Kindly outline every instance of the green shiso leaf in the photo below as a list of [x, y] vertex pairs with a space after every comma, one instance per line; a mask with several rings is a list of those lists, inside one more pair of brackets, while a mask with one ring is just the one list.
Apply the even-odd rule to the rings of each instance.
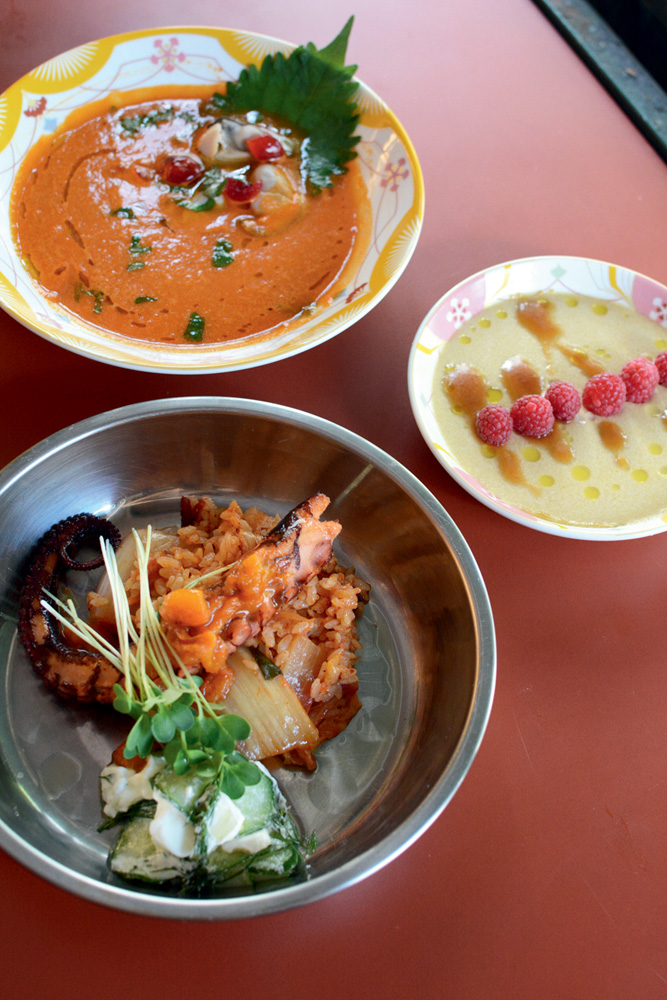
[[259, 68], [252, 65], [242, 71], [237, 82], [229, 83], [225, 95], [215, 95], [214, 106], [225, 113], [257, 111], [277, 115], [304, 132], [307, 137], [302, 145], [302, 163], [305, 176], [315, 188], [330, 187], [332, 175], [345, 173], [345, 164], [357, 155], [354, 149], [360, 138], [354, 134], [359, 117], [355, 100], [358, 85], [352, 78], [357, 65], [345, 66], [345, 55], [354, 18], [351, 17], [337, 37], [321, 51], [311, 42], [294, 50], [287, 58], [281, 53], [265, 57]]

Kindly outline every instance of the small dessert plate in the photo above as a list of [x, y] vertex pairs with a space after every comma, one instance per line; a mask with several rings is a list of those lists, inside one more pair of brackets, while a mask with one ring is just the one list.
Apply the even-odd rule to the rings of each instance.
[[[418, 329], [409, 358], [408, 381], [413, 414], [424, 439], [439, 462], [464, 489], [489, 508], [527, 527], [565, 537], [594, 540], [617, 540], [649, 536], [667, 530], [667, 388], [659, 385], [651, 401], [641, 406], [627, 402], [615, 428], [619, 443], [615, 452], [604, 439], [601, 419], [582, 409], [572, 424], [562, 425], [558, 432], [571, 451], [556, 467], [544, 442], [514, 435], [504, 450], [490, 447], [477, 438], [472, 421], [445, 397], [441, 378], [447, 367], [461, 363], [483, 369], [490, 389], [488, 401], [511, 407], [512, 398], [503, 387], [503, 362], [495, 367], [490, 357], [516, 360], [525, 348], [531, 355], [543, 392], [551, 380], [570, 380], [580, 392], [594, 367], [618, 373], [624, 363], [641, 354], [652, 359], [667, 348], [667, 287], [632, 270], [600, 261], [575, 257], [546, 256], [516, 260], [489, 267], [457, 284], [433, 306]], [[528, 298], [556, 301], [578, 326], [563, 328], [563, 341], [552, 350], [537, 340], [516, 338], [516, 304]], [[625, 337], [612, 329], [615, 314], [625, 323], [635, 317], [642, 332]], [[513, 484], [502, 478], [508, 467], [501, 458], [511, 458], [516, 472]], [[592, 368], [586, 373], [582, 360], [590, 350]], [[622, 495], [626, 512], [617, 503]]]

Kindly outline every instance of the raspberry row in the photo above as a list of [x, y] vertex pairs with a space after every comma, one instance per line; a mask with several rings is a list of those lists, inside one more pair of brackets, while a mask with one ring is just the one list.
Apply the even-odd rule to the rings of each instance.
[[574, 386], [566, 382], [552, 382], [543, 395], [529, 394], [518, 398], [509, 411], [500, 404], [491, 404], [478, 411], [475, 420], [477, 434], [483, 442], [496, 446], [505, 445], [513, 432], [526, 437], [539, 438], [546, 436], [552, 431], [555, 421], [571, 422], [582, 406], [595, 415], [608, 417], [620, 412], [625, 402], [646, 403], [651, 399], [658, 385], [667, 386], [667, 351], [663, 351], [653, 362], [644, 357], [636, 358], [626, 364], [619, 374], [603, 373], [592, 376], [586, 383], [581, 396]]

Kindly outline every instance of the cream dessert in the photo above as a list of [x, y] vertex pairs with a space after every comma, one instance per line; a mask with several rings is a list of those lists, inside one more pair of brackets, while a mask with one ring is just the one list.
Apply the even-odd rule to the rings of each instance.
[[591, 377], [603, 373], [619, 374], [628, 362], [641, 356], [652, 360], [667, 348], [667, 330], [628, 306], [573, 294], [546, 293], [496, 303], [468, 320], [441, 348], [433, 384], [433, 409], [452, 457], [497, 499], [539, 517], [566, 525], [610, 527], [662, 516], [667, 520], [667, 387], [659, 384], [647, 403], [625, 402], [619, 412], [604, 418], [582, 407], [570, 422], [556, 420], [546, 437], [531, 437], [513, 432], [505, 444], [497, 446], [483, 442], [476, 431], [476, 415], [488, 404], [499, 404], [510, 410], [519, 397], [544, 394], [552, 382], [568, 382], [582, 394]]

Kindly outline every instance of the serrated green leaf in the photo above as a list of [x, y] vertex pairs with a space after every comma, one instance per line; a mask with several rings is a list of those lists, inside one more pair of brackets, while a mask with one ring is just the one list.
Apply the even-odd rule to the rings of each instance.
[[357, 66], [345, 67], [344, 60], [353, 21], [351, 17], [338, 36], [324, 49], [318, 50], [312, 42], [295, 49], [287, 58], [281, 53], [265, 57], [259, 69], [254, 64], [241, 71], [237, 82], [229, 82], [225, 95], [215, 95], [214, 106], [226, 113], [258, 110], [284, 118], [308, 137], [305, 154], [302, 146], [302, 167], [308, 180], [316, 188], [332, 186], [331, 175], [344, 173], [347, 162], [356, 156], [354, 149], [360, 138], [354, 134], [359, 119], [355, 97], [359, 85], [351, 79]]
[[354, 16], [351, 16], [334, 40], [322, 49], [318, 51], [312, 43], [308, 43], [306, 47], [308, 51], [312, 50], [323, 60], [327, 62], [347, 75], [352, 77], [358, 66], [353, 66], [345, 67], [345, 60], [347, 48], [351, 31], [354, 21]]

